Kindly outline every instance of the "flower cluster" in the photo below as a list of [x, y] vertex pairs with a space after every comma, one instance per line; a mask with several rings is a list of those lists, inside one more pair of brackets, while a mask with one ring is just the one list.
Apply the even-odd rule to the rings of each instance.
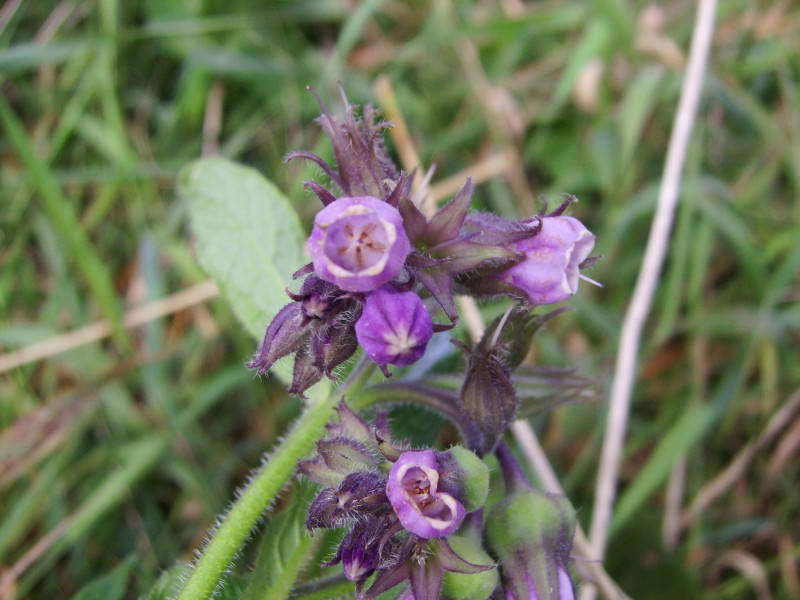
[[[456, 292], [478, 296], [505, 295], [530, 305], [549, 304], [566, 299], [577, 291], [581, 267], [589, 264], [595, 237], [576, 219], [562, 214], [572, 197], [553, 212], [518, 220], [505, 219], [491, 214], [469, 211], [474, 186], [469, 179], [452, 200], [427, 219], [411, 198], [411, 176], [400, 172], [389, 158], [380, 136], [388, 124], [377, 120], [370, 106], [359, 116], [343, 95], [346, 112], [344, 120], [335, 119], [324, 105], [318, 121], [332, 143], [336, 168], [311, 152], [291, 152], [286, 159], [303, 158], [319, 165], [336, 188], [336, 193], [313, 181], [305, 182], [324, 205], [315, 217], [307, 248], [312, 261], [294, 275], [303, 279], [299, 292], [288, 292], [293, 302], [282, 309], [270, 323], [257, 353], [248, 366], [264, 374], [277, 360], [292, 353], [296, 358], [290, 393], [301, 394], [324, 376], [332, 377], [335, 368], [350, 357], [359, 346], [388, 375], [388, 365], [406, 366], [421, 358], [433, 333], [453, 327], [458, 317], [453, 298]], [[433, 323], [438, 311], [446, 317], [444, 323]]]
[[[542, 381], [552, 386], [554, 399], [577, 384], [562, 374], [514, 375], [528, 353], [534, 332], [559, 310], [535, 316], [533, 308], [563, 301], [577, 292], [583, 269], [593, 263], [594, 236], [579, 220], [564, 214], [574, 197], [527, 219], [505, 219], [490, 213], [469, 211], [474, 187], [469, 179], [455, 196], [430, 217], [422, 213], [411, 194], [411, 177], [395, 168], [383, 145], [381, 133], [389, 124], [377, 120], [369, 106], [360, 117], [344, 97], [345, 119], [335, 119], [323, 104], [319, 123], [332, 142], [335, 167], [312, 153], [294, 151], [287, 159], [302, 158], [316, 163], [329, 177], [333, 191], [312, 180], [305, 184], [322, 202], [306, 247], [312, 261], [295, 274], [300, 289], [287, 292], [292, 301], [274, 317], [250, 366], [264, 373], [280, 358], [294, 354], [294, 375], [289, 392], [300, 395], [324, 376], [329, 376], [359, 348], [389, 376], [388, 365], [406, 366], [420, 360], [433, 333], [454, 327], [458, 318], [453, 294], [511, 297], [516, 303], [487, 327], [482, 339], [472, 346], [453, 340], [464, 351], [466, 367], [459, 390], [426, 381], [382, 383], [383, 401], [416, 402], [442, 414], [456, 427], [464, 443], [444, 451], [410, 448], [393, 440], [384, 412], [370, 425], [341, 402], [337, 421], [328, 425], [328, 435], [317, 443], [315, 457], [300, 462], [298, 472], [324, 486], [308, 508], [307, 528], [348, 528], [329, 565], [341, 563], [345, 577], [354, 583], [360, 600], [371, 600], [396, 586], [405, 585], [399, 597], [405, 600], [488, 600], [575, 600], [569, 566], [575, 518], [568, 501], [533, 490], [502, 440], [509, 424], [525, 410], [525, 386], [534, 387], [534, 399], [540, 398]], [[495, 452], [505, 480], [505, 497], [486, 506], [490, 472], [481, 458]]]
[[[445, 452], [406, 449], [392, 440], [386, 416], [380, 414], [375, 426], [370, 426], [342, 402], [338, 408], [338, 422], [328, 425], [328, 437], [317, 443], [317, 456], [299, 463], [298, 471], [324, 487], [311, 504], [306, 523], [309, 529], [348, 527], [348, 532], [334, 556], [326, 565], [342, 563], [345, 576], [356, 584], [360, 599], [369, 600], [408, 580], [410, 598], [437, 599], [447, 573], [473, 575], [490, 572], [489, 593], [498, 582], [494, 564], [476, 564], [461, 554], [472, 556], [469, 539], [462, 536], [452, 537], [461, 552], [457, 552], [448, 540], [463, 526], [467, 514], [479, 515], [488, 493], [489, 472], [484, 463], [469, 450], [456, 446]], [[364, 589], [367, 581], [373, 574], [377, 574], [369, 589]]]

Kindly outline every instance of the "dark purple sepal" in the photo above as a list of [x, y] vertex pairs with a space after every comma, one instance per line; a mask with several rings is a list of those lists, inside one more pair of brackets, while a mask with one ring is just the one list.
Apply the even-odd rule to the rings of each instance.
[[295, 151], [288, 153], [284, 159], [284, 162], [288, 162], [296, 158], [300, 158], [312, 161], [322, 168], [325, 173], [329, 176], [331, 180], [335, 183], [342, 189], [344, 184], [340, 176], [333, 167], [320, 157], [310, 152], [304, 151]]
[[303, 346], [296, 352], [294, 365], [292, 382], [287, 391], [290, 395], [297, 395], [304, 399], [306, 390], [321, 380], [323, 376], [322, 371], [314, 364], [314, 360], [307, 347]]
[[296, 271], [292, 275], [292, 279], [299, 279], [314, 272], [313, 263], [308, 263]]
[[415, 600], [439, 600], [441, 593], [444, 572], [436, 554], [429, 556], [422, 562], [413, 562], [410, 569], [410, 577], [411, 587]]
[[316, 366], [329, 378], [334, 379], [333, 370], [352, 356], [358, 347], [355, 331], [352, 325], [322, 326], [311, 338], [310, 347]]
[[383, 593], [402, 583], [410, 577], [410, 566], [408, 560], [393, 567], [381, 570], [371, 586], [358, 600], [373, 600]]
[[501, 217], [492, 213], [476, 212], [468, 215], [465, 220], [461, 233], [462, 237], [466, 237], [476, 243], [487, 245], [497, 245], [506, 246], [527, 239], [536, 235], [542, 230], [543, 222], [540, 217], [514, 220]]
[[315, 182], [310, 180], [305, 182], [304, 183], [304, 187], [308, 188], [317, 196], [324, 206], [326, 206], [337, 199], [329, 190]]
[[425, 236], [427, 227], [427, 220], [425, 216], [408, 196], [401, 199], [397, 207], [403, 218], [404, 226], [410, 239], [414, 244], [421, 243]]
[[452, 548], [446, 539], [431, 540], [431, 545], [443, 569], [452, 572], [466, 574], [473, 574], [491, 570], [497, 566], [493, 564], [483, 565], [475, 564], [458, 555]]
[[341, 437], [323, 439], [317, 442], [317, 451], [329, 468], [344, 475], [348, 475], [356, 471], [375, 468], [377, 463], [365, 444], [349, 438]]
[[454, 239], [458, 236], [467, 215], [469, 209], [474, 188], [471, 178], [467, 178], [464, 185], [454, 198], [435, 213], [428, 222], [421, 240], [425, 245], [434, 246]]
[[453, 296], [454, 283], [452, 275], [434, 261], [429, 258], [411, 255], [409, 262], [412, 266], [414, 275], [435, 299], [449, 319], [453, 322], [457, 321], [458, 315]]
[[391, 193], [384, 199], [385, 202], [396, 208], [398, 208], [401, 202], [409, 197], [412, 183], [415, 173], [413, 170], [411, 174], [402, 173]]
[[278, 359], [297, 351], [305, 342], [310, 330], [309, 326], [304, 316], [302, 307], [299, 303], [293, 302], [283, 307], [276, 315], [270, 323], [257, 353], [253, 359], [247, 363], [248, 368], [255, 369], [260, 375], [266, 373]]
[[529, 302], [528, 295], [524, 290], [509, 283], [501, 280], [475, 276], [470, 274], [470, 277], [459, 277], [457, 283], [456, 290], [479, 298], [489, 298], [503, 296], [522, 302]]
[[554, 210], [548, 213], [548, 203], [546, 199], [544, 202], [540, 214], [548, 217], [561, 216], [566, 210], [570, 206], [578, 201], [577, 197], [573, 195], [567, 195], [562, 201]]
[[471, 277], [481, 278], [493, 274], [498, 274], [519, 263], [524, 259], [524, 255], [513, 250], [499, 246], [477, 244], [467, 239], [459, 239], [431, 249], [431, 254], [437, 258], [440, 268], [453, 275], [468, 273]]

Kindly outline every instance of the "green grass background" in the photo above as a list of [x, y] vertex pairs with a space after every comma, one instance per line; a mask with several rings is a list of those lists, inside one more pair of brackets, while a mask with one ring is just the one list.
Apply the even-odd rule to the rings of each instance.
[[[501, 175], [477, 186], [475, 206], [510, 217], [527, 211], [534, 199], [572, 193], [581, 199], [572, 211], [596, 233], [603, 260], [589, 273], [606, 287], [584, 286], [566, 313], [537, 338], [536, 360], [544, 365], [573, 365], [598, 382], [601, 401], [561, 408], [534, 422], [584, 525], [588, 527], [608, 387], [621, 320], [633, 288], [654, 207], [694, 16], [695, 2], [675, 0], [652, 4], [633, 0], [459, 1], [62, 0], [3, 1], [0, 6], [0, 346], [7, 352], [106, 317], [116, 321], [126, 307], [161, 297], [206, 279], [196, 261], [187, 225], [187, 208], [175, 195], [176, 172], [206, 149], [255, 167], [285, 192], [307, 225], [317, 205], [300, 183], [320, 172], [301, 164], [282, 165], [286, 151], [302, 148], [330, 154], [313, 120], [318, 108], [304, 87], [311, 84], [334, 107], [340, 80], [354, 102], [374, 101], [375, 77], [387, 74], [424, 165], [437, 164], [435, 182], [510, 149], [520, 157], [525, 184]], [[766, 598], [750, 576], [730, 564], [731, 551], [751, 557], [774, 598], [797, 598], [800, 551], [800, 426], [797, 417], [764, 448], [725, 494], [695, 520], [673, 549], [661, 544], [666, 484], [676, 458], [687, 453], [684, 505], [760, 433], [800, 383], [800, 7], [791, 1], [722, 0], [698, 121], [693, 135], [669, 254], [645, 336], [607, 569], [634, 598]], [[299, 413], [300, 402], [286, 396], [278, 381], [256, 379], [243, 366], [255, 344], [219, 299], [135, 330], [0, 375], [0, 568], [11, 598], [64, 598], [132, 556], [127, 598], [139, 597], [175, 561], [189, 560], [244, 478]], [[213, 98], [222, 102], [218, 132], [213, 123]], [[246, 552], [236, 571], [245, 574], [253, 559]]]

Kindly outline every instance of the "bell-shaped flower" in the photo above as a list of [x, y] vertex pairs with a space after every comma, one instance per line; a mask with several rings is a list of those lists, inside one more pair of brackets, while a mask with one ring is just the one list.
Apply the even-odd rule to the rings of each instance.
[[576, 293], [580, 279], [590, 279], [580, 274], [580, 266], [589, 256], [594, 246], [595, 237], [578, 219], [568, 216], [547, 216], [542, 219], [542, 226], [538, 234], [515, 243], [512, 247], [525, 255], [525, 259], [495, 277], [524, 292], [533, 304], [549, 304], [565, 300]]
[[411, 249], [410, 243], [403, 227], [403, 220], [397, 209], [380, 199], [370, 196], [344, 197], [332, 202], [316, 215], [312, 232], [308, 242], [308, 247], [316, 274], [322, 279], [350, 292], [368, 292], [378, 288], [392, 279], [400, 272]]
[[431, 318], [422, 300], [413, 292], [398, 291], [390, 286], [385, 286], [367, 295], [361, 316], [357, 322], [355, 328], [358, 341], [370, 358], [383, 368], [386, 364], [407, 365], [417, 361], [424, 354], [427, 344], [433, 333], [433, 326]]
[[453, 496], [439, 489], [440, 478], [439, 465], [435, 453], [431, 450], [405, 452], [401, 455], [390, 470], [386, 487], [386, 492], [390, 502], [401, 523], [405, 529], [423, 538], [436, 538], [448, 536], [458, 529], [466, 514], [464, 506]]

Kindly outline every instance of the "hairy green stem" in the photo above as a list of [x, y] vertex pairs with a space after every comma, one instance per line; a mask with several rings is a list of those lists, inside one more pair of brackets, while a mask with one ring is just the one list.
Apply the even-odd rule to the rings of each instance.
[[260, 469], [236, 501], [212, 537], [188, 579], [178, 600], [205, 600], [212, 597], [226, 571], [262, 516], [293, 474], [298, 461], [311, 451], [315, 442], [322, 436], [326, 424], [330, 419], [337, 404], [348, 391], [355, 391], [363, 385], [373, 370], [374, 364], [364, 357], [341, 386], [326, 398], [308, 406], [304, 412], [270, 458]]

